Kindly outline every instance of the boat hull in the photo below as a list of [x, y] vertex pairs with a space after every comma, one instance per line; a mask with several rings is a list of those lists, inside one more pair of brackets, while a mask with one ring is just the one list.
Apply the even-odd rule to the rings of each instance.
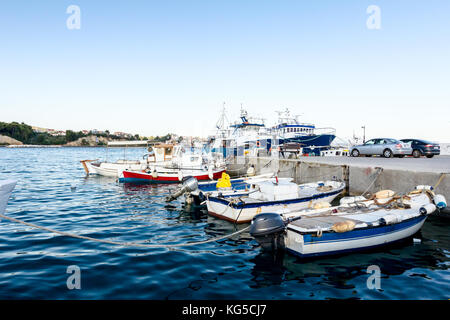
[[339, 189], [332, 192], [316, 194], [316, 195], [287, 200], [271, 201], [256, 203], [236, 203], [230, 204], [230, 201], [219, 197], [212, 197], [208, 198], [207, 205], [208, 213], [212, 216], [235, 223], [249, 223], [256, 215], [261, 213], [276, 212], [280, 210], [288, 210], [293, 211], [302, 210], [312, 206], [315, 202], [332, 202], [344, 189]]
[[83, 164], [89, 175], [98, 175], [110, 177], [117, 177], [125, 170], [134, 170], [138, 171], [146, 168], [147, 164], [145, 163], [101, 163], [99, 164], [86, 161]]
[[302, 234], [292, 229], [288, 228], [285, 238], [285, 250], [292, 254], [301, 257], [310, 257], [340, 254], [371, 249], [395, 243], [406, 239], [417, 233], [423, 225], [427, 217], [426, 215], [422, 215], [395, 224], [375, 227], [371, 227], [364, 229], [360, 229], [343, 233], [329, 232], [325, 232], [319, 237], [313, 234]]
[[0, 214], [3, 214], [5, 210], [10, 196], [13, 190], [16, 185], [17, 181], [13, 180], [1, 180], [0, 183]]
[[[130, 183], [180, 183], [182, 179], [180, 179], [181, 176], [186, 177], [191, 176], [197, 179], [198, 181], [211, 180], [208, 171], [203, 170], [191, 171], [182, 171], [182, 175], [179, 174], [179, 171], [175, 171], [163, 172], [158, 172], [158, 174], [154, 176], [150, 173], [141, 172], [133, 171], [123, 171], [121, 177], [119, 177], [119, 182]], [[220, 178], [222, 174], [226, 170], [221, 169], [219, 170], [213, 171], [213, 180]]]

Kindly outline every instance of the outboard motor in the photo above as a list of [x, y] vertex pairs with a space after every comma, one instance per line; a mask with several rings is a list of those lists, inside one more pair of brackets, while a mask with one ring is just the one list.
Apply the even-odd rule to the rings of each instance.
[[281, 218], [280, 214], [274, 213], [262, 213], [255, 216], [252, 221], [250, 228], [250, 234], [256, 239], [263, 249], [271, 251], [275, 251], [279, 248], [284, 248], [284, 232], [286, 228], [285, 221]]
[[167, 203], [176, 199], [183, 194], [187, 192], [191, 192], [197, 189], [198, 187], [198, 182], [196, 178], [192, 177], [185, 177], [183, 180], [182, 185], [179, 189], [165, 199]]

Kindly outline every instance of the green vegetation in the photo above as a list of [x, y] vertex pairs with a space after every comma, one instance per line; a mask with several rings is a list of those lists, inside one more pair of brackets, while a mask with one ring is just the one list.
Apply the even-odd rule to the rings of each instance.
[[[66, 130], [66, 135], [54, 136], [48, 133], [43, 133], [35, 132], [32, 127], [24, 123], [12, 122], [10, 123], [0, 122], [0, 135], [8, 136], [17, 140], [25, 144], [36, 145], [63, 145], [69, 142], [77, 141], [78, 139], [83, 138], [90, 136], [94, 136], [107, 138], [109, 140], [147, 140], [145, 136], [141, 138], [138, 134], [126, 138], [110, 134], [110, 130], [106, 130], [104, 133], [95, 133], [90, 132], [86, 134], [81, 131], [77, 132], [70, 130]], [[149, 137], [148, 140], [152, 140], [156, 142], [162, 142], [170, 139], [171, 133], [164, 136]], [[81, 139], [81, 145], [89, 145], [88, 141], [85, 139]], [[105, 143], [99, 140], [98, 145], [105, 145]]]
[[149, 140], [155, 142], [164, 142], [171, 139], [172, 134], [168, 134], [164, 136], [148, 137], [148, 139], [142, 139], [145, 140]]

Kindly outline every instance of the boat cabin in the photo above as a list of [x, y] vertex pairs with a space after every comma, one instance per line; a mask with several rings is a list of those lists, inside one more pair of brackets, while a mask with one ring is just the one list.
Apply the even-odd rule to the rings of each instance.
[[148, 161], [151, 162], [160, 162], [172, 160], [174, 152], [174, 145], [172, 144], [165, 144], [161, 143], [156, 145], [148, 147]]

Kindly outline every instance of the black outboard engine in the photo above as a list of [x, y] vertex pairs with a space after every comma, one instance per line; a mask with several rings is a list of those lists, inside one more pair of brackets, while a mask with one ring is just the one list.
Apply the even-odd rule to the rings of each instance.
[[191, 192], [197, 189], [198, 187], [198, 183], [197, 179], [191, 176], [182, 180], [182, 185], [179, 189], [169, 196], [166, 199], [167, 202], [173, 201], [183, 194], [187, 192]]
[[284, 233], [286, 228], [285, 221], [281, 218], [280, 214], [274, 213], [262, 213], [255, 216], [252, 221], [250, 228], [250, 234], [256, 239], [263, 249], [273, 251], [284, 248]]

